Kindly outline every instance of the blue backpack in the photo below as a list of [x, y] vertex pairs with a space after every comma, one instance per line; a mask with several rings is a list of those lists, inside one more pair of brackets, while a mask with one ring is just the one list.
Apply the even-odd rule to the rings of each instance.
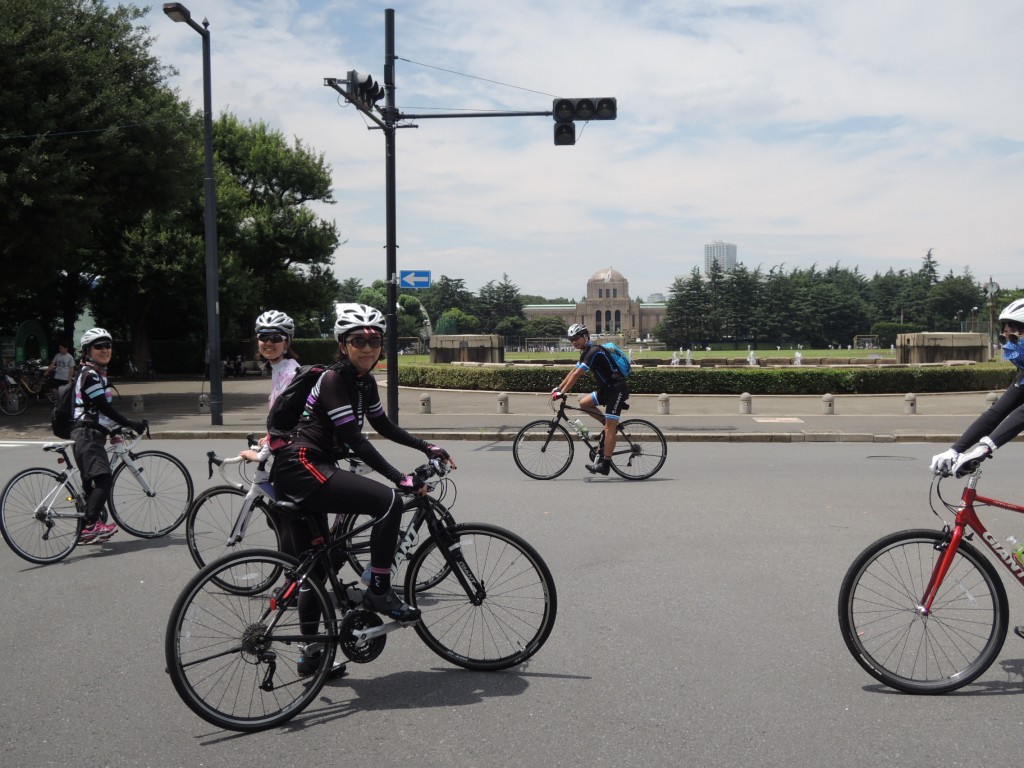
[[631, 364], [627, 355], [613, 342], [602, 343], [602, 347], [607, 353], [618, 369], [621, 375], [625, 378], [629, 376], [631, 372]]

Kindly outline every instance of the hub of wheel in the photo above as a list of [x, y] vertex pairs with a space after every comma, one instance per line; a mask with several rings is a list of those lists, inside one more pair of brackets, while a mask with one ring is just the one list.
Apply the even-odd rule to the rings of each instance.
[[249, 663], [258, 663], [263, 656], [268, 646], [265, 639], [266, 629], [266, 625], [263, 622], [251, 624], [246, 627], [242, 634], [241, 643], [241, 651]]

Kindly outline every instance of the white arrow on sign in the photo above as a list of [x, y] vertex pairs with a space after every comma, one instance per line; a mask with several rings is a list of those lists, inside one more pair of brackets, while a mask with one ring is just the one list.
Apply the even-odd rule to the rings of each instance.
[[428, 288], [431, 284], [431, 274], [429, 270], [402, 270], [399, 274], [399, 286], [405, 288]]

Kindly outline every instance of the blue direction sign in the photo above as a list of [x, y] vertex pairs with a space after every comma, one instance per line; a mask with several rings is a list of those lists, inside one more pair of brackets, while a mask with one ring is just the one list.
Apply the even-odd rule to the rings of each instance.
[[403, 288], [429, 288], [431, 284], [431, 274], [429, 270], [401, 270], [399, 273], [399, 286]]

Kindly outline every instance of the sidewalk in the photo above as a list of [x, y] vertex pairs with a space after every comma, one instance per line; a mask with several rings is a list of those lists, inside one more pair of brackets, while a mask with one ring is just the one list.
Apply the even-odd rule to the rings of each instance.
[[[750, 413], [742, 413], [739, 395], [672, 395], [665, 415], [658, 395], [632, 395], [624, 418], [645, 418], [660, 426], [669, 441], [724, 442], [921, 442], [952, 443], [969, 424], [990, 405], [987, 391], [944, 394], [918, 394], [915, 413], [908, 414], [904, 395], [836, 395], [829, 415], [821, 396], [752, 396]], [[252, 376], [223, 380], [223, 426], [212, 426], [209, 411], [200, 411], [200, 392], [209, 392], [209, 383], [198, 379], [117, 382], [121, 398], [115, 405], [128, 416], [149, 419], [153, 438], [205, 439], [218, 438], [242, 439], [247, 433], [264, 433], [270, 379]], [[547, 393], [508, 393], [506, 413], [500, 413], [498, 392], [399, 389], [399, 424], [425, 439], [511, 440], [526, 422], [552, 416], [551, 402]], [[0, 415], [0, 440], [53, 439], [49, 428], [50, 406], [31, 402], [26, 412], [16, 417]], [[429, 413], [420, 402], [423, 393], [430, 396]], [[386, 385], [381, 377], [380, 388], [386, 404]]]

